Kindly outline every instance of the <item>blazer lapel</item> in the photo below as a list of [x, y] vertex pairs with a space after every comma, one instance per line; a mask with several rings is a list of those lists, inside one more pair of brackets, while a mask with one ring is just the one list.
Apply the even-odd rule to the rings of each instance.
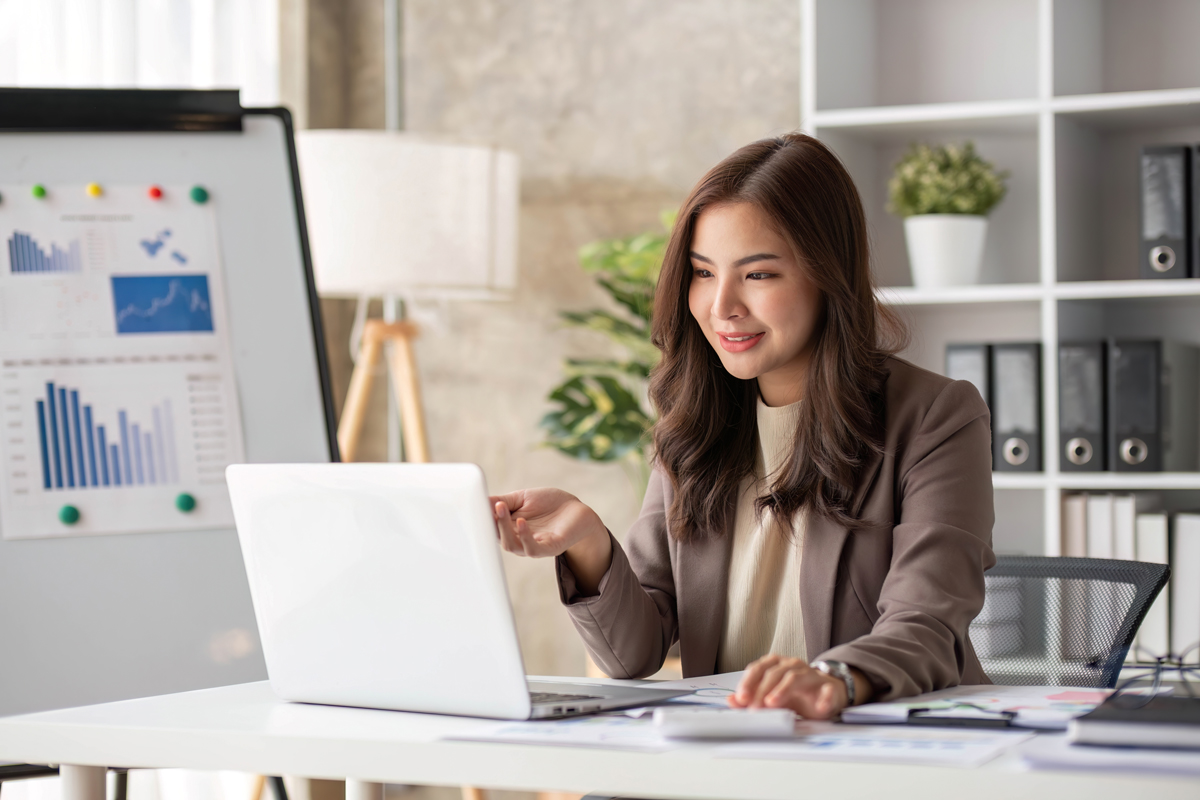
[[721, 536], [707, 536], [677, 547], [678, 592], [677, 601], [682, 667], [684, 677], [713, 674], [716, 669], [718, 648], [724, 628], [729, 571], [732, 551], [733, 526]]
[[[805, 647], [809, 661], [830, 648], [834, 608], [834, 597], [840, 559], [850, 531], [847, 527], [823, 518], [810, 518], [806, 528], [800, 578], [801, 605], [804, 621]], [[869, 490], [873, 486], [883, 461], [882, 453], [874, 453], [865, 465], [851, 503], [851, 515], [856, 516], [860, 513]]]

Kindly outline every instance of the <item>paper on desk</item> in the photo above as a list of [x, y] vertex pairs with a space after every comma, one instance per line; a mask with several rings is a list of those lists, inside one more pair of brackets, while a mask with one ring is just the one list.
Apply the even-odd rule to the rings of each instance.
[[907, 722], [910, 709], [954, 710], [960, 715], [970, 711], [963, 711], [965, 703], [987, 712], [1011, 711], [1017, 713], [1012, 724], [1022, 727], [1051, 730], [1065, 730], [1069, 721], [1091, 711], [1109, 695], [1110, 691], [1081, 687], [1010, 686], [978, 685], [954, 687], [922, 695], [899, 702], [866, 704], [845, 710], [842, 714], [843, 721], [853, 723], [882, 724]]
[[735, 692], [743, 676], [744, 671], [738, 671], [695, 678], [657, 683], [652, 684], [654, 688], [672, 690], [692, 689], [692, 694], [677, 697], [667, 702], [674, 703], [727, 706], [727, 698]]
[[[719, 744], [712, 751], [721, 758], [746, 758], [891, 762], [969, 767], [983, 763], [1034, 734], [1008, 731], [982, 731], [902, 726], [869, 726], [803, 721], [797, 724], [797, 739], [784, 741], [775, 739]], [[551, 721], [490, 723], [447, 738], [451, 740], [614, 749], [656, 753], [687, 748], [713, 748], [713, 742], [695, 743], [665, 739], [649, 719], [633, 719], [621, 716], [594, 716]]]
[[797, 726], [798, 738], [790, 741], [766, 740], [723, 745], [716, 748], [713, 755], [725, 758], [820, 760], [863, 762], [881, 762], [964, 767], [974, 767], [991, 760], [1007, 750], [1034, 736], [1032, 733], [1008, 731], [976, 731], [946, 728], [848, 725], [824, 722], [800, 722]]
[[1075, 745], [1070, 744], [1064, 735], [1042, 735], [1034, 742], [1022, 745], [1017, 753], [1025, 764], [1036, 769], [1054, 769], [1136, 771], [1200, 776], [1200, 753], [1193, 751], [1176, 751], [1161, 749]]
[[651, 752], [660, 752], [677, 748], [678, 744], [664, 739], [648, 718], [632, 718], [620, 715], [602, 715], [547, 721], [491, 723], [447, 738], [454, 740], [583, 747]]

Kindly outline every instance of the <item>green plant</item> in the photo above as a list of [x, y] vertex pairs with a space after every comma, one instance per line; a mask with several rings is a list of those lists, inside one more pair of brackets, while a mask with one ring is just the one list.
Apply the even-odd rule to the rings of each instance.
[[576, 459], [605, 462], [620, 461], [635, 472], [641, 484], [645, 486], [647, 433], [653, 421], [646, 395], [646, 381], [660, 354], [650, 341], [650, 321], [655, 289], [674, 213], [663, 213], [664, 232], [595, 241], [579, 249], [580, 264], [612, 298], [620, 309], [616, 312], [598, 309], [562, 312], [561, 317], [568, 325], [601, 333], [626, 351], [625, 359], [568, 359], [565, 365], [566, 379], [551, 390], [547, 398], [557, 406], [543, 417], [540, 424], [546, 432], [544, 443]]
[[889, 211], [902, 217], [926, 214], [952, 214], [985, 215], [1002, 200], [1006, 192], [1007, 171], [999, 171], [976, 152], [973, 143], [968, 141], [961, 148], [953, 145], [931, 147], [914, 143], [896, 166], [889, 184]]

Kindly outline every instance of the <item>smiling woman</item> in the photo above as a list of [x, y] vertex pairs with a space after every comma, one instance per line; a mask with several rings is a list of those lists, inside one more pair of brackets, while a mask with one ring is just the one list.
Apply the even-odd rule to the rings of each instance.
[[749, 144], [717, 165], [697, 184], [681, 210], [666, 251], [655, 302], [652, 340], [664, 355], [651, 376], [650, 395], [660, 416], [654, 430], [654, 468], [642, 512], [622, 547], [583, 501], [556, 489], [530, 489], [494, 498], [498, 534], [507, 551], [534, 557], [556, 556], [560, 594], [595, 661], [612, 676], [641, 677], [657, 671], [674, 641], [679, 641], [685, 677], [746, 669], [732, 706], [788, 707], [807, 717], [827, 718], [873, 697], [889, 699], [955, 685], [987, 682], [966, 633], [984, 600], [983, 571], [993, 564], [989, 412], [973, 386], [926, 372], [892, 355], [903, 336], [898, 323], [875, 301], [863, 208], [852, 180], [834, 154], [813, 138], [796, 134]]

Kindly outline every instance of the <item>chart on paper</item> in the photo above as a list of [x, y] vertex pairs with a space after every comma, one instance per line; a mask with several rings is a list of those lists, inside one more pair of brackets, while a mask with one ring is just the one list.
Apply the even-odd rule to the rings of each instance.
[[0, 187], [0, 234], [6, 242], [7, 267], [0, 270], [0, 458], [0, 532], [6, 538], [220, 528], [232, 524], [223, 468], [244, 458], [240, 416], [223, 307], [223, 285], [212, 206], [191, 201], [185, 187], [167, 188], [158, 198], [148, 197], [141, 187], [107, 187], [102, 198], [88, 197], [81, 187], [52, 187], [44, 198], [17, 187]]

